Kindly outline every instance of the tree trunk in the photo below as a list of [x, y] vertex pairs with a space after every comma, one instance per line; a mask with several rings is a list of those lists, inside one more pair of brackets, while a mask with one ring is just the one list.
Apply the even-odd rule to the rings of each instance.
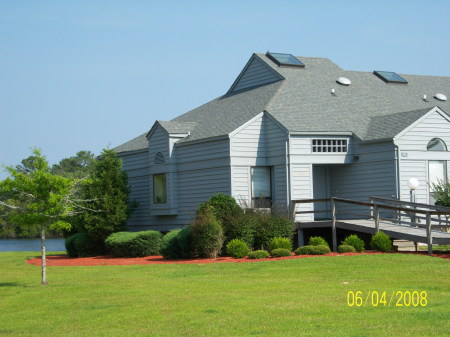
[[41, 242], [42, 270], [42, 285], [47, 285], [46, 268], [46, 257], [45, 238], [45, 225], [42, 225], [41, 230]]

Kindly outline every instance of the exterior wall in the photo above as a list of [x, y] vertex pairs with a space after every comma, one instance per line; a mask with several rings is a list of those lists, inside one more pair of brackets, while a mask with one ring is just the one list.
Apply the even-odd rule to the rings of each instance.
[[[312, 170], [312, 164], [305, 163], [303, 164], [290, 164], [290, 182], [291, 198], [292, 200], [305, 199], [313, 199]], [[295, 211], [309, 211], [313, 210], [313, 205], [310, 203], [306, 203], [304, 204], [298, 204]], [[302, 214], [300, 215], [296, 215], [295, 220], [298, 221], [313, 221], [313, 214]]]
[[149, 194], [150, 188], [149, 161], [147, 148], [142, 150], [118, 153], [118, 157], [122, 159], [123, 166], [123, 170], [127, 172], [128, 176], [128, 182], [131, 188], [130, 199], [138, 202], [138, 207], [129, 220], [128, 224], [131, 228], [148, 224], [150, 220], [150, 198]]
[[[419, 186], [416, 192], [416, 200], [420, 203], [429, 203], [428, 165], [428, 161], [432, 160], [447, 161], [447, 179], [450, 179], [450, 151], [450, 122], [448, 116], [446, 117], [438, 111], [433, 110], [416, 123], [395, 138], [395, 142], [399, 149], [400, 183], [400, 194], [401, 200], [410, 201], [410, 192], [406, 182], [413, 177], [419, 180]], [[427, 151], [428, 142], [433, 138], [440, 138], [446, 143], [447, 151]]]
[[261, 113], [233, 133], [230, 138], [230, 154], [231, 168], [232, 194], [240, 203], [242, 207], [248, 207], [252, 205], [251, 176], [251, 167], [258, 166], [271, 166], [272, 202], [277, 211], [284, 213], [287, 211], [287, 185], [286, 148], [287, 134], [278, 124], [265, 114]]
[[283, 78], [274, 72], [273, 70], [257, 57], [253, 57], [250, 61], [248, 65], [243, 71], [243, 72], [237, 80], [237, 81], [233, 86], [232, 92], [241, 90], [261, 85], [272, 83]]

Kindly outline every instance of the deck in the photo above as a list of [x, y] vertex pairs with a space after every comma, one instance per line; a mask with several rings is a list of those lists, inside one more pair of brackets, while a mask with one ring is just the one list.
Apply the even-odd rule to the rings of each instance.
[[[318, 199], [294, 200], [294, 216], [298, 214], [312, 214], [319, 212], [313, 210], [309, 211], [296, 211], [296, 206], [299, 204], [323, 202], [327, 202], [331, 203], [331, 210], [325, 210], [333, 215], [331, 220], [311, 221], [301, 221], [296, 223], [298, 229], [332, 227], [333, 251], [337, 250], [336, 228], [340, 228], [357, 232], [373, 234], [381, 230], [394, 239], [399, 239], [428, 244], [428, 253], [432, 254], [432, 244], [446, 245], [450, 245], [450, 208], [423, 204], [399, 201], [399, 200], [370, 197], [370, 202], [364, 202], [340, 198]], [[355, 217], [355, 213], [351, 213], [348, 219], [344, 218], [346, 212], [341, 212], [340, 217], [338, 219], [339, 207], [341, 204], [350, 204], [366, 208], [370, 211], [365, 214], [359, 214], [360, 218]], [[388, 217], [385, 212], [392, 214]]]

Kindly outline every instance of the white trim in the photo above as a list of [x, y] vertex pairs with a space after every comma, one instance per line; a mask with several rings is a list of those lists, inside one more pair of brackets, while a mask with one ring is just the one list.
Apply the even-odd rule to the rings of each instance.
[[441, 109], [437, 106], [434, 106], [436, 107], [430, 109], [430, 111], [429, 111], [413, 123], [411, 124], [402, 131], [395, 136], [394, 135], [393, 141], [397, 146], [396, 141], [424, 120], [432, 114], [436, 112], [449, 122], [450, 122], [450, 116], [449, 116]]
[[252, 123], [260, 118], [264, 115], [264, 112], [261, 112], [257, 114], [257, 115], [246, 122], [233, 131], [229, 133], [229, 138], [233, 137], [234, 136], [238, 133], [244, 129], [248, 126], [252, 124]]

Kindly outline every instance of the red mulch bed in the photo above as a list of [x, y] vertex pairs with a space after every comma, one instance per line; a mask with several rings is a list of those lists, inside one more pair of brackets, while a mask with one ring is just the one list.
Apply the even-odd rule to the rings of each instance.
[[[195, 264], [218, 263], [234, 262], [235, 263], [251, 262], [268, 261], [294, 259], [316, 257], [337, 257], [344, 256], [365, 255], [382, 254], [384, 253], [373, 251], [366, 251], [362, 253], [331, 253], [324, 255], [303, 255], [277, 258], [251, 259], [246, 258], [242, 259], [235, 259], [231, 257], [220, 257], [216, 259], [187, 259], [171, 260], [165, 259], [161, 256], [151, 256], [136, 258], [118, 258], [111, 256], [103, 256], [84, 258], [71, 258], [66, 255], [53, 255], [47, 256], [47, 266], [87, 266], [110, 265], [136, 265], [159, 264]], [[36, 257], [25, 261], [29, 264], [41, 266], [41, 257]], [[427, 255], [427, 252], [394, 252], [394, 254], [400, 253], [403, 254], [414, 254]], [[450, 254], [448, 253], [442, 254], [433, 254], [432, 256], [450, 259]]]

